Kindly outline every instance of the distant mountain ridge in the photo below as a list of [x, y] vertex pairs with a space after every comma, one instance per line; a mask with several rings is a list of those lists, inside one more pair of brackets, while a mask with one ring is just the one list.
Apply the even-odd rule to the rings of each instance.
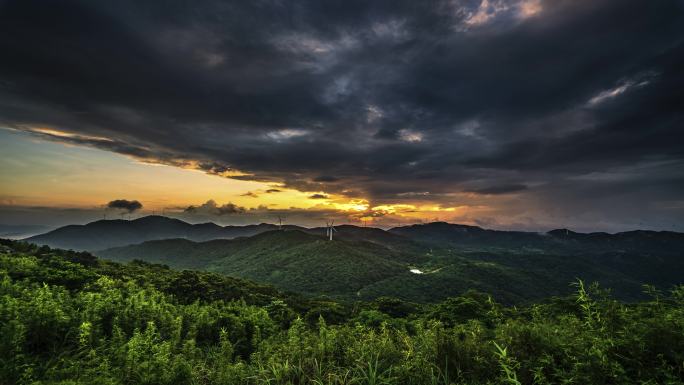
[[[384, 230], [378, 228], [347, 225], [336, 226], [335, 237], [347, 240], [361, 240], [381, 244], [391, 249], [404, 250], [416, 250], [418, 244], [440, 247], [452, 247], [474, 250], [514, 249], [560, 253], [577, 252], [590, 247], [592, 251], [610, 251], [667, 252], [684, 250], [684, 233], [640, 230], [610, 234], [601, 232], [593, 233], [579, 233], [564, 229], [558, 229], [543, 233], [483, 229], [479, 227], [441, 222], [405, 226]], [[230, 239], [253, 236], [261, 233], [278, 229], [278, 225], [262, 223], [256, 225], [234, 226], [220, 226], [214, 223], [191, 224], [177, 219], [160, 216], [148, 216], [133, 220], [101, 220], [82, 225], [68, 225], [46, 233], [26, 238], [25, 241], [57, 248], [93, 251], [156, 240], [180, 238], [198, 242], [220, 239]], [[296, 229], [313, 234], [325, 235], [325, 227], [307, 228], [291, 225], [282, 225], [283, 229], [292, 230]]]
[[[267, 231], [278, 229], [277, 225], [263, 223], [257, 225], [235, 226], [220, 226], [213, 223], [191, 224], [177, 219], [160, 216], [147, 216], [133, 220], [101, 220], [82, 225], [70, 225], [59, 228], [44, 234], [33, 236], [25, 239], [25, 241], [57, 248], [79, 250], [93, 251], [139, 243], [154, 240], [181, 238], [199, 242], [216, 239], [232, 239], [238, 237], [252, 236]], [[287, 225], [282, 228], [293, 229], [298, 229], [298, 226]]]
[[397, 227], [387, 230], [391, 233], [399, 235], [427, 244], [475, 250], [518, 249], [530, 251], [536, 250], [561, 254], [573, 252], [587, 252], [591, 253], [615, 251], [648, 252], [684, 252], [684, 233], [665, 231], [653, 231], [641, 230], [622, 232], [611, 234], [603, 232], [587, 233], [579, 233], [564, 229], [558, 229], [543, 233], [484, 229], [479, 227], [441, 222], [434, 222], [425, 224]]

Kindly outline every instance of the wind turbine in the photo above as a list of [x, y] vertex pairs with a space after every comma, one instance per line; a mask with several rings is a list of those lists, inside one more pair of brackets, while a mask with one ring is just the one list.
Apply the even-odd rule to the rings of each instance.
[[278, 229], [281, 230], [282, 230], [282, 223], [284, 218], [283, 218], [280, 216], [276, 217], [278, 218]]
[[329, 239], [331, 242], [333, 239], [333, 232], [337, 232], [337, 231], [334, 227], [334, 220], [332, 220], [328, 223], [326, 220], [326, 226], [327, 224], [326, 231], [326, 235]]

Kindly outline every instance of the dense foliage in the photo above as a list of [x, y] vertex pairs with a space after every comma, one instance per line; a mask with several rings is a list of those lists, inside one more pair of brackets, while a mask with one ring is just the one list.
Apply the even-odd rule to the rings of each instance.
[[[604, 234], [587, 234], [563, 233], [553, 236], [528, 233], [485, 230], [468, 226], [435, 223], [403, 229], [402, 233], [411, 235], [411, 229], [418, 229], [417, 240], [378, 229], [341, 225], [332, 243], [313, 230], [305, 232], [299, 230], [269, 231], [254, 236], [228, 240], [220, 239], [204, 242], [194, 242], [184, 239], [157, 240], [94, 252], [100, 257], [120, 262], [128, 262], [136, 259], [168, 265], [172, 268], [209, 271], [269, 284], [281, 289], [309, 295], [324, 295], [341, 300], [373, 300], [387, 295], [419, 303], [437, 302], [473, 289], [491, 294], [504, 304], [525, 304], [552, 296], [564, 296], [573, 293], [568, 283], [579, 277], [612, 289], [615, 298], [630, 301], [645, 299], [641, 290], [642, 284], [653, 284], [662, 289], [682, 283], [684, 234], [663, 232]], [[412, 274], [410, 269], [417, 269], [425, 274]]]
[[595, 285], [587, 287], [578, 280], [574, 297], [557, 298], [522, 308], [502, 306], [487, 295], [471, 291], [432, 305], [419, 305], [385, 297], [369, 303], [342, 304], [281, 293], [272, 288], [209, 273], [170, 270], [164, 266], [135, 261], [125, 265], [101, 261], [86, 253], [61, 251], [12, 241], [0, 241], [0, 384], [405, 384], [684, 384], [684, 287], [676, 287], [665, 295], [648, 286], [649, 300], [635, 304], [620, 304]]

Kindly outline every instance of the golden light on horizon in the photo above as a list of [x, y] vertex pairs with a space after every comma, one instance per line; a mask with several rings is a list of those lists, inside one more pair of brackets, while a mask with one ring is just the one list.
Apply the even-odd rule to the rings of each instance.
[[369, 202], [364, 199], [351, 199], [347, 202], [343, 203], [332, 203], [331, 206], [337, 210], [343, 211], [356, 212], [363, 212], [367, 210], [369, 206]]
[[464, 207], [444, 207], [434, 204], [400, 203], [386, 203], [374, 206], [369, 199], [319, 191], [301, 191], [286, 187], [283, 183], [249, 180], [249, 174], [233, 170], [207, 171], [200, 161], [179, 159], [162, 161], [119, 154], [69, 142], [72, 139], [108, 140], [100, 137], [79, 135], [48, 127], [33, 127], [28, 130], [0, 130], [7, 148], [0, 174], [3, 188], [0, 192], [0, 204], [8, 205], [74, 208], [101, 208], [113, 199], [134, 199], [143, 203], [143, 211], [162, 211], [182, 212], [186, 207], [201, 205], [211, 199], [220, 205], [231, 204], [254, 210], [267, 207], [272, 210], [308, 210], [339, 213], [352, 221], [380, 221], [384, 218], [424, 219], [446, 214], [457, 214], [464, 211]]

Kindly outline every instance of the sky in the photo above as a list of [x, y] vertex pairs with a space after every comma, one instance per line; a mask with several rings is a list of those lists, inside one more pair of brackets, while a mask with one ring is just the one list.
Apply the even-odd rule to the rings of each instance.
[[58, 225], [162, 213], [196, 223], [244, 224], [276, 221], [279, 216], [294, 224], [317, 226], [327, 220], [384, 227], [438, 220], [492, 228], [543, 231], [564, 227], [580, 231], [618, 231], [644, 229], [684, 231], [684, 1], [599, 0], [269, 1], [64, 1], [0, 0], [0, 225]]

